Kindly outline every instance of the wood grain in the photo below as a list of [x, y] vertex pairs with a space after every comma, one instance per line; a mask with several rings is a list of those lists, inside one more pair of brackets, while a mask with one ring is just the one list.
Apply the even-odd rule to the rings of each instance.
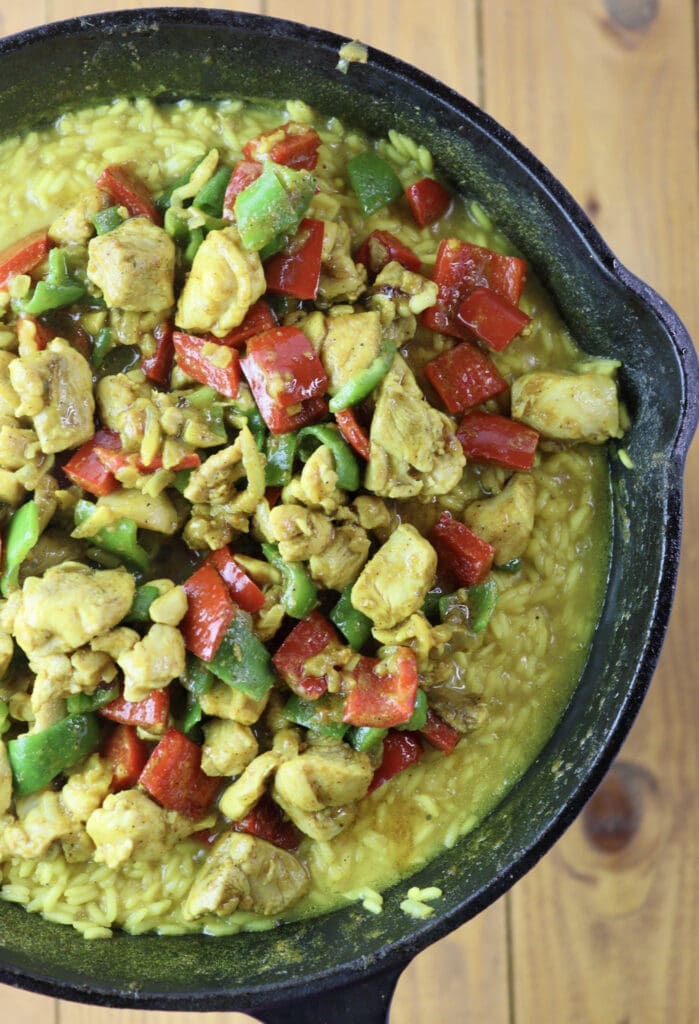
[[[699, 931], [699, 807], [694, 799], [699, 781], [697, 664], [699, 653], [695, 610], [699, 593], [699, 454], [695, 447], [688, 466], [685, 540], [677, 601], [659, 670], [636, 726], [597, 799], [548, 856], [510, 894], [479, 917], [420, 955], [400, 980], [390, 1024], [486, 1021], [490, 1024], [620, 1024], [692, 1023], [699, 1019], [699, 981], [692, 957]], [[324, 27], [404, 57], [482, 104], [540, 156], [586, 208], [621, 259], [672, 303], [699, 338], [699, 295], [695, 251], [699, 223], [696, 130], [696, 73], [691, 0], [580, 0], [576, 4], [547, 0], [444, 0], [439, 5], [425, 0], [357, 0], [320, 5], [310, 0], [243, 0], [215, 6], [267, 13]], [[128, 1012], [83, 1007], [0, 987], [1, 1019], [26, 1024], [192, 1024], [200, 1015]], [[140, 4], [126, 0], [26, 0], [22, 5], [0, 0], [0, 31], [6, 34], [43, 21]], [[237, 1014], [210, 1014], [210, 1024], [241, 1024], [250, 1018]]]

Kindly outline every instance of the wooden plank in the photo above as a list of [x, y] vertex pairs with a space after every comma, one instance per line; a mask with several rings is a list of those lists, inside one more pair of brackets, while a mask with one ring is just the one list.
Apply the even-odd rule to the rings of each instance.
[[[514, 1006], [515, 1020], [643, 1021], [696, 1020], [699, 1014], [699, 985], [691, 954], [699, 929], [696, 893], [699, 886], [699, 808], [685, 796], [696, 788], [699, 766], [693, 725], [699, 713], [699, 698], [695, 687], [699, 642], [695, 628], [699, 550], [699, 453], [695, 448], [688, 467], [684, 561], [669, 636], [650, 695], [614, 769], [583, 816], [542, 863], [515, 888], [511, 896]], [[485, 105], [547, 163], [588, 210], [606, 238], [628, 266], [664, 294], [699, 337], [695, 242], [699, 227], [693, 22], [690, 0], [663, 5], [617, 0], [584, 4], [559, 4], [552, 0], [524, 6], [513, 0], [484, 5]]]
[[[141, 3], [137, 0], [118, 0], [118, 3], [113, 0], [44, 0], [47, 8], [47, 20], [56, 20], [89, 14], [106, 12], [115, 10], [136, 9], [144, 7], [197, 7], [208, 6], [193, 0], [177, 0], [177, 3], [172, 3], [167, 0], [150, 0], [146, 3]], [[227, 9], [251, 13], [262, 13], [262, 0], [223, 0], [211, 5], [221, 9]]]
[[6, 36], [43, 23], [46, 19], [47, 0], [27, 0], [22, 4], [3, 2], [0, 6], [0, 36]]
[[5, 985], [0, 985], [0, 1003], [3, 1021], [14, 1024], [58, 1024], [57, 1015], [57, 1005], [56, 1001], [48, 997], [31, 994]]

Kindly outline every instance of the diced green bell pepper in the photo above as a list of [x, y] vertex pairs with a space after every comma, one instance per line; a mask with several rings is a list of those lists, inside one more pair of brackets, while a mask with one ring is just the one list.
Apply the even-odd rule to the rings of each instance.
[[427, 719], [428, 706], [427, 697], [424, 691], [418, 688], [413, 711], [409, 720], [403, 725], [398, 728], [412, 731], [421, 729], [425, 726]]
[[8, 731], [11, 726], [9, 710], [8, 704], [4, 700], [0, 700], [0, 737]]
[[338, 390], [329, 402], [329, 410], [334, 414], [352, 406], [366, 398], [378, 385], [391, 367], [393, 363], [397, 349], [393, 343], [385, 342], [382, 346], [381, 351], [368, 367]]
[[227, 187], [231, 177], [231, 168], [222, 164], [214, 173], [193, 199], [192, 205], [210, 216], [218, 218], [222, 217], [224, 199]]
[[181, 678], [182, 684], [188, 691], [198, 698], [208, 692], [214, 684], [215, 678], [213, 674], [202, 660], [190, 653], [187, 657], [185, 672]]
[[[116, 556], [131, 567], [145, 572], [149, 567], [149, 558], [147, 552], [138, 542], [138, 531], [136, 523], [128, 518], [121, 518], [112, 524], [104, 527], [93, 536], [89, 538], [94, 545]], [[76, 526], [84, 522], [94, 513], [96, 505], [81, 498], [76, 504], [74, 518]]]
[[313, 701], [305, 700], [294, 693], [285, 704], [283, 715], [287, 720], [311, 730], [319, 736], [336, 739], [342, 739], [350, 726], [342, 722], [342, 699], [334, 695], [324, 695]]
[[250, 250], [259, 251], [280, 236], [295, 234], [301, 221], [305, 215], [315, 190], [315, 178], [308, 171], [296, 170], [267, 161], [261, 175], [236, 197], [234, 208], [237, 226], [244, 246]]
[[112, 330], [108, 327], [103, 327], [97, 334], [94, 339], [90, 358], [91, 364], [96, 370], [102, 367], [105, 358], [112, 347]]
[[329, 618], [340, 631], [355, 651], [360, 651], [371, 637], [372, 621], [362, 612], [354, 608], [351, 602], [352, 583], [344, 589], [340, 598], [329, 614]]
[[203, 227], [198, 227], [191, 230], [189, 234], [189, 240], [184, 251], [183, 257], [186, 265], [191, 267], [197, 252], [203, 241], [205, 236], [205, 231]]
[[157, 587], [149, 584], [145, 584], [136, 588], [131, 608], [129, 612], [125, 617], [124, 622], [135, 622], [146, 623], [150, 622], [149, 610], [152, 603], [160, 596], [160, 592]]
[[298, 450], [301, 460], [306, 461], [312, 452], [320, 445], [326, 445], [332, 452], [334, 459], [338, 488], [352, 492], [358, 490], [360, 485], [359, 468], [356, 460], [349, 445], [345, 442], [336, 426], [331, 424], [315, 424], [302, 428], [298, 433]]
[[100, 686], [91, 694], [82, 693], [69, 695], [66, 701], [66, 706], [69, 714], [93, 712], [119, 698], [120, 690], [118, 683]]
[[385, 738], [388, 733], [388, 729], [380, 728], [369, 726], [353, 726], [348, 731], [346, 737], [352, 747], [360, 752], [368, 752]]
[[13, 514], [6, 533], [4, 545], [4, 568], [0, 582], [0, 591], [3, 597], [7, 596], [9, 591], [18, 587], [20, 566], [37, 542], [39, 537], [39, 514], [37, 502], [32, 500], [23, 505]]
[[22, 300], [19, 304], [22, 313], [38, 316], [50, 310], [68, 306], [82, 299], [86, 294], [86, 289], [84, 285], [70, 276], [68, 269], [65, 250], [57, 247], [50, 250], [48, 258], [48, 272], [46, 278], [37, 282], [32, 297], [28, 300]]
[[498, 596], [498, 586], [492, 577], [481, 583], [449, 595], [442, 595], [439, 599], [439, 615], [441, 622], [445, 621], [450, 611], [453, 607], [465, 604], [468, 611], [468, 628], [475, 633], [482, 632], [488, 624], [496, 605]]
[[156, 204], [161, 211], [167, 210], [170, 205], [174, 191], [179, 188], [188, 183], [192, 175], [202, 162], [206, 156], [201, 156], [195, 160], [189, 168], [170, 185], [168, 186], [157, 200]]
[[283, 581], [283, 588], [280, 600], [285, 612], [293, 618], [304, 619], [317, 604], [317, 590], [303, 564], [299, 562], [284, 562], [276, 546], [268, 543], [263, 543], [261, 547], [265, 558], [281, 573]]
[[247, 617], [239, 611], [230, 624], [216, 653], [211, 661], [206, 664], [211, 673], [224, 682], [255, 700], [261, 700], [273, 686], [275, 677], [269, 653], [252, 631], [247, 622]]
[[27, 733], [7, 742], [7, 752], [14, 778], [14, 789], [16, 797], [23, 797], [43, 788], [62, 772], [68, 770], [97, 749], [101, 737], [95, 714], [87, 713], [70, 715], [44, 730], [34, 733]]
[[389, 164], [372, 151], [367, 151], [351, 158], [347, 165], [347, 173], [351, 184], [359, 200], [363, 213], [367, 216], [401, 197], [403, 193], [403, 186], [398, 176]]
[[113, 205], [90, 216], [98, 235], [103, 235], [113, 230], [121, 225], [125, 221], [119, 211], [119, 206]]
[[266, 486], [284, 486], [289, 483], [292, 477], [294, 463], [298, 442], [298, 433], [290, 432], [285, 434], [270, 435], [266, 436], [265, 453], [266, 459], [265, 472]]

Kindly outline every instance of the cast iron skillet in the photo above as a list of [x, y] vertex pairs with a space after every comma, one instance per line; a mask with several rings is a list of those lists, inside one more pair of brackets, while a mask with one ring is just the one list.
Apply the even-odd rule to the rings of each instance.
[[244, 1010], [272, 1024], [315, 1022], [366, 1024], [383, 1020], [399, 973], [416, 953], [486, 907], [532, 867], [576, 816], [601, 779], [635, 718], [656, 664], [670, 611], [679, 557], [682, 465], [697, 422], [699, 377], [693, 343], [676, 315], [657, 294], [621, 266], [567, 192], [523, 146], [473, 105], [427, 75], [383, 53], [370, 50], [368, 65], [352, 65], [346, 76], [335, 71], [340, 37], [285, 21], [222, 11], [172, 8], [123, 12], [71, 20], [25, 32], [0, 42], [0, 134], [4, 136], [52, 119], [62, 110], [80, 108], [121, 94], [212, 99], [229, 94], [301, 98], [381, 136], [392, 126], [428, 146], [455, 186], [477, 197], [524, 252], [551, 291], [571, 329], [590, 353], [622, 359], [621, 385], [634, 422], [626, 443], [637, 469], [630, 473], [611, 460], [615, 517], [612, 566], [604, 610], [582, 680], [552, 739], [523, 779], [476, 831], [413, 877], [412, 884], [441, 886], [440, 914], [427, 922], [408, 918], [397, 908], [406, 883], [386, 893], [384, 914], [376, 918], [354, 907], [268, 932], [223, 938], [126, 936], [88, 944], [71, 929], [53, 925], [11, 904], [0, 904], [0, 980], [54, 996], [105, 1005], [180, 1010]]

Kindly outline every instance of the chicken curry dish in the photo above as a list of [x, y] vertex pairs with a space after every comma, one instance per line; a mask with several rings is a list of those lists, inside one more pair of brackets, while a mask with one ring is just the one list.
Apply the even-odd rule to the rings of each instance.
[[531, 269], [475, 201], [450, 189], [425, 149], [396, 131], [376, 141], [296, 100], [283, 104], [232, 100], [213, 105], [122, 100], [62, 116], [52, 127], [0, 143], [0, 896], [95, 938], [126, 932], [225, 932], [268, 927], [374, 894], [408, 875], [471, 830], [527, 769], [549, 737], [580, 676], [605, 592], [610, 530], [607, 442], [625, 431], [613, 360], [592, 360], [579, 349]]

